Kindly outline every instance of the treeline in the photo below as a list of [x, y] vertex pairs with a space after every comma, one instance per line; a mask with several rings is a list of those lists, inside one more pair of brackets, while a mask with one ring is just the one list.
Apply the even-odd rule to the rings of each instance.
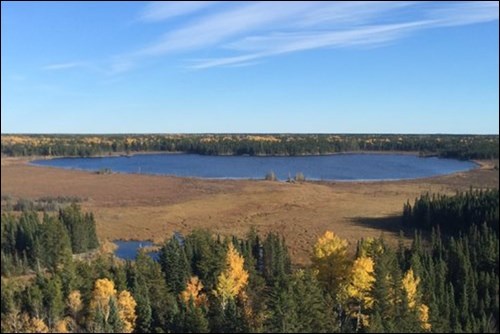
[[37, 270], [47, 267], [54, 268], [71, 260], [71, 255], [90, 251], [100, 246], [97, 237], [94, 216], [90, 213], [82, 213], [79, 206], [74, 203], [59, 211], [58, 217], [44, 213], [41, 219], [37, 211], [25, 210], [19, 216], [11, 213], [2, 213], [1, 222], [1, 272], [2, 276]]
[[499, 157], [499, 135], [391, 135], [349, 134], [338, 135], [322, 134], [280, 134], [258, 135], [233, 134], [175, 135], [155, 135], [1, 135], [1, 154], [8, 156], [78, 156], [83, 157], [116, 153], [128, 154], [134, 152], [156, 151], [161, 152], [182, 152], [209, 155], [283, 155], [287, 156], [328, 154], [342, 152], [371, 151], [396, 151], [419, 152], [424, 156], [438, 155], [442, 157], [464, 159], [490, 159]]
[[[425, 244], [417, 233], [411, 247], [390, 248], [382, 239], [365, 239], [358, 242], [355, 258], [348, 255], [348, 242], [329, 231], [319, 238], [313, 248], [310, 267], [298, 268], [293, 266], [283, 237], [272, 233], [262, 237], [252, 231], [244, 238], [214, 236], [210, 232], [201, 230], [194, 231], [182, 239], [175, 236], [163, 243], [158, 262], [140, 251], [135, 261], [124, 262], [111, 256], [103, 256], [92, 261], [74, 261], [68, 256], [58, 265], [37, 271], [36, 276], [28, 280], [2, 276], [1, 302], [2, 332], [183, 332], [209, 332], [230, 333], [263, 332], [492, 332], [498, 331], [499, 291], [499, 235], [485, 224], [473, 226], [465, 233], [455, 238], [443, 237], [437, 230], [432, 233], [431, 242]], [[70, 246], [66, 241], [66, 254]]]
[[438, 194], [429, 195], [428, 193], [416, 198], [413, 207], [408, 201], [403, 208], [403, 223], [414, 228], [430, 230], [430, 229], [439, 227], [442, 232], [456, 234], [460, 232], [466, 231], [473, 225], [480, 225], [484, 223], [498, 234], [499, 230], [499, 189], [483, 190], [471, 190], [465, 192], [460, 192], [453, 196], [449, 196]]

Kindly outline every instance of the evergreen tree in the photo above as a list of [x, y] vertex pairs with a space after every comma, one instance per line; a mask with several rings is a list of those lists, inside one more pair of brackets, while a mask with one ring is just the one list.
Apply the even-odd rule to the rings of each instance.
[[160, 250], [159, 261], [162, 270], [165, 276], [165, 280], [168, 287], [175, 295], [179, 294], [184, 289], [190, 274], [190, 270], [186, 255], [183, 248], [175, 236], [173, 236], [170, 240], [166, 242], [164, 246]]

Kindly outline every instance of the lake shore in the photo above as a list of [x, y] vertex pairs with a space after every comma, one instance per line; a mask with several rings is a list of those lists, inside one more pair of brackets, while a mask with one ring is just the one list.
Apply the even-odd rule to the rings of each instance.
[[[67, 157], [62, 158], [56, 157], [30, 159], [28, 163], [33, 165], [85, 171], [102, 174], [119, 173], [160, 175], [219, 180], [262, 180], [270, 170], [274, 172], [280, 182], [295, 181], [292, 176], [305, 172], [307, 181], [318, 182], [363, 182], [394, 181], [427, 178], [436, 175], [443, 175], [466, 171], [478, 167], [477, 163], [470, 161], [461, 161], [454, 159], [442, 159], [435, 157], [421, 157], [413, 152], [406, 152], [402, 154], [395, 152], [353, 152], [349, 152], [324, 155], [270, 156], [257, 156], [239, 155], [229, 156], [207, 155], [180, 153], [156, 153], [136, 154], [128, 156], [120, 155], [89, 158]], [[372, 169], [365, 167], [372, 165]]]

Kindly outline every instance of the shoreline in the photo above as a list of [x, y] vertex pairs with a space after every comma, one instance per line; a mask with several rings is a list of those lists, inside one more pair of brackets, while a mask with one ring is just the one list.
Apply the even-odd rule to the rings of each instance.
[[[475, 165], [467, 170], [443, 174], [413, 178], [385, 179], [355, 179], [351, 180], [335, 179], [321, 180], [323, 179], [309, 179], [295, 183], [331, 184], [342, 183], [363, 184], [386, 183], [393, 183], [409, 181], [419, 181], [431, 180], [436, 178], [457, 175], [470, 172], [477, 169], [492, 169], [494, 165], [491, 160], [463, 160], [447, 158], [441, 158], [446, 159], [471, 162]], [[77, 168], [69, 168], [41, 165], [32, 162], [36, 160], [49, 160], [65, 158], [70, 159], [102, 158], [111, 157], [123, 157], [122, 154], [116, 153], [109, 155], [87, 157], [59, 156], [40, 156], [18, 157], [2, 157], [2, 166], [11, 162], [18, 162], [25, 165], [40, 168], [47, 168], [59, 170], [76, 171], [92, 174], [97, 174], [97, 172], [85, 169]], [[141, 175], [159, 177], [165, 177], [188, 180], [196, 180], [203, 181], [203, 180], [220, 182], [229, 181], [248, 181], [252, 182], [257, 181], [278, 182], [276, 183], [290, 184], [286, 180], [270, 181], [265, 180], [265, 175], [260, 178], [230, 177], [217, 178], [190, 176], [180, 176], [172, 174], [152, 173], [137, 173], [112, 171], [111, 174], [128, 175]], [[398, 151], [352, 151], [348, 152], [338, 152], [330, 154], [318, 155], [282, 156], [251, 156], [254, 157], [309, 157], [364, 154], [365, 155], [404, 155], [419, 156], [418, 152]], [[182, 152], [172, 152], [157, 151], [153, 152], [137, 152], [126, 157], [138, 155], [150, 155], [191, 154]], [[195, 153], [191, 153], [196, 155], [205, 156]]]

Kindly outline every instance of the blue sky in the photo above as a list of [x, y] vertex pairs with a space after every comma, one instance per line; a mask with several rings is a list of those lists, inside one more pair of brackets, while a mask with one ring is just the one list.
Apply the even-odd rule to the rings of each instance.
[[499, 134], [499, 59], [498, 2], [385, 2], [221, 2], [215, 1], [189, 2], [1, 2], [1, 133], [196, 133], [200, 132], [305, 133], [478, 133]]

